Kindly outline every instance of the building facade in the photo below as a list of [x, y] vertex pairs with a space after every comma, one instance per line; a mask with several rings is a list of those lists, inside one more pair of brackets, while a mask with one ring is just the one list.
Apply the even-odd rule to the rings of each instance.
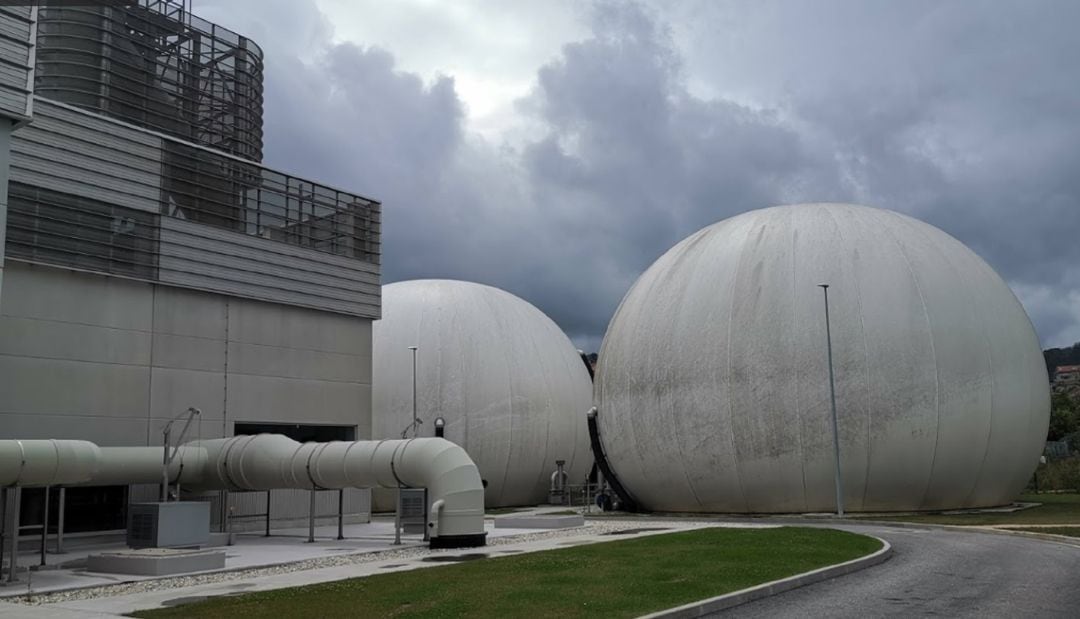
[[[0, 122], [0, 225], [5, 224], [0, 285], [0, 438], [88, 439], [102, 445], [161, 445], [164, 425], [191, 407], [202, 410], [185, 440], [277, 431], [299, 440], [365, 439], [371, 436], [371, 323], [380, 316], [380, 205], [377, 201], [262, 166], [262, 51], [251, 40], [191, 15], [185, 6], [163, 1], [141, 0], [131, 6], [0, 7], [0, 112], [9, 122]], [[123, 523], [108, 515], [128, 501], [155, 496], [155, 487], [68, 490], [68, 527], [107, 529]], [[265, 511], [266, 494], [218, 496], [217, 516], [237, 515], [234, 527], [244, 527], [243, 516]], [[272, 511], [278, 519], [307, 518], [306, 491], [274, 491]], [[344, 508], [354, 521], [369, 516], [368, 492], [347, 491]], [[338, 493], [319, 493], [317, 509], [323, 514], [337, 512]], [[24, 499], [24, 510], [34, 510], [35, 501]]]

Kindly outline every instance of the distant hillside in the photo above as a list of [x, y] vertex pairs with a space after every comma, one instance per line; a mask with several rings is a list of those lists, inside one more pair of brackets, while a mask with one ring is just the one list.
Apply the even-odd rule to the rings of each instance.
[[1052, 380], [1054, 371], [1057, 366], [1064, 365], [1080, 365], [1080, 341], [1071, 346], [1063, 348], [1054, 348], [1043, 351], [1048, 373]]

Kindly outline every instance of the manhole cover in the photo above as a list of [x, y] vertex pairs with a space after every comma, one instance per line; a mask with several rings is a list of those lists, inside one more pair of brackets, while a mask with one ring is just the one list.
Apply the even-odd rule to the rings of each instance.
[[481, 553], [470, 553], [472, 554], [457, 555], [453, 556], [439, 555], [429, 556], [421, 560], [425, 562], [461, 562], [487, 558], [488, 555]]
[[669, 528], [653, 527], [643, 527], [641, 528], [635, 528], [623, 530], [607, 532], [601, 535], [631, 535], [646, 532], [671, 530]]

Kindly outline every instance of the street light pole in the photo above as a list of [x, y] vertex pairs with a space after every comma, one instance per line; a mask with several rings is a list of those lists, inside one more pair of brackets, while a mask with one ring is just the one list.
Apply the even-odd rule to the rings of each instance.
[[413, 420], [412, 424], [413, 434], [413, 438], [416, 438], [418, 425], [417, 404], [417, 356], [418, 346], [411, 346], [407, 347], [412, 351], [412, 398]]
[[840, 453], [836, 404], [834, 374], [831, 343], [831, 332], [829, 312], [828, 293], [829, 284], [818, 284], [824, 291], [825, 314], [827, 341], [827, 356], [828, 360], [832, 426], [834, 453], [836, 502], [838, 517], [844, 517], [843, 496], [840, 462]]

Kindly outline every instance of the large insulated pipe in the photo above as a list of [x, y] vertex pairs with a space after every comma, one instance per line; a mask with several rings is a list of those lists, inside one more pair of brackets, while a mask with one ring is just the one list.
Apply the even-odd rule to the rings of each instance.
[[[421, 487], [428, 489], [430, 543], [433, 548], [484, 546], [484, 491], [477, 467], [460, 446], [440, 438], [300, 444], [282, 435], [264, 434], [194, 442], [178, 447], [178, 453], [169, 466], [168, 479], [193, 490], [265, 490], [282, 488]], [[156, 447], [100, 447], [85, 441], [28, 441], [0, 440], [0, 486], [82, 485], [87, 486], [161, 482], [162, 475], [162, 450]]]
[[100, 456], [99, 446], [87, 441], [46, 439], [48, 440], [0, 440], [0, 486], [28, 486], [39, 487], [82, 483], [91, 479]]

